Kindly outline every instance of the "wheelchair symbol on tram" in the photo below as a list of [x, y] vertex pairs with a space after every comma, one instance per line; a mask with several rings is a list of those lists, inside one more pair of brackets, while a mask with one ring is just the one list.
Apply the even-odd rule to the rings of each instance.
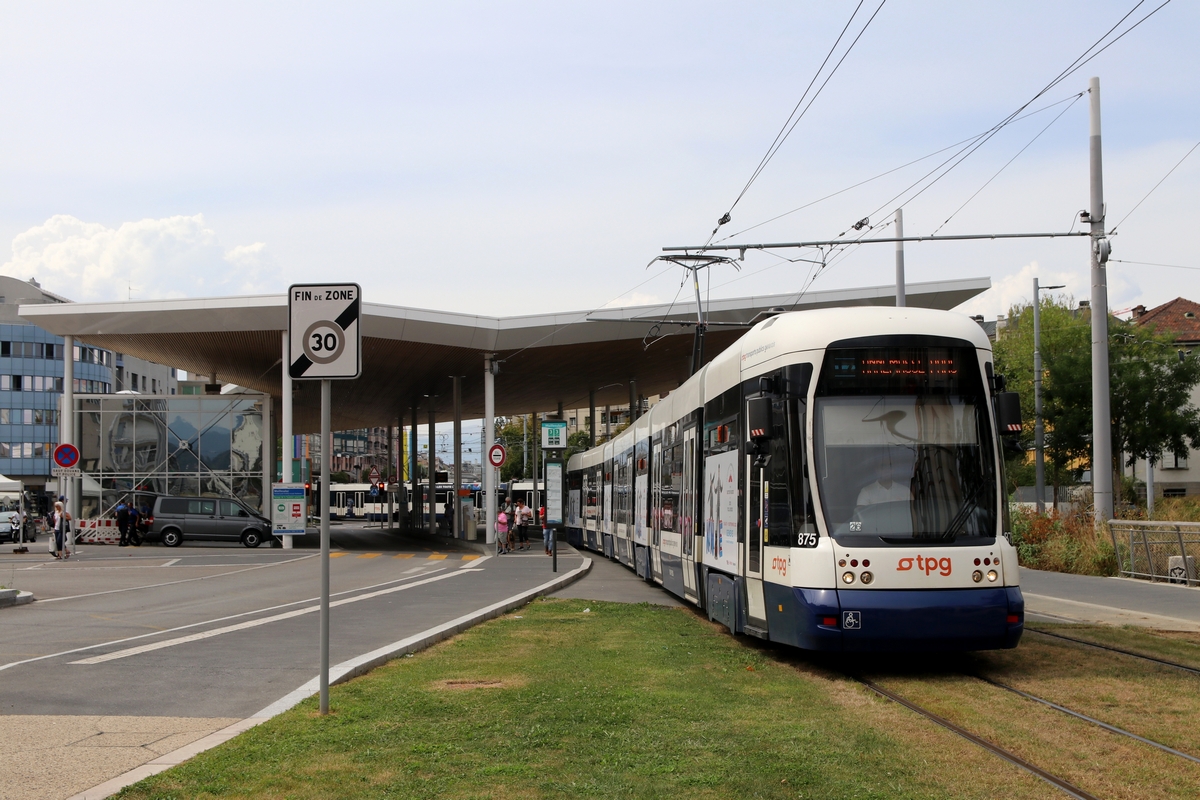
[[842, 628], [848, 630], [852, 630], [861, 629], [861, 611], [843, 611], [842, 616]]

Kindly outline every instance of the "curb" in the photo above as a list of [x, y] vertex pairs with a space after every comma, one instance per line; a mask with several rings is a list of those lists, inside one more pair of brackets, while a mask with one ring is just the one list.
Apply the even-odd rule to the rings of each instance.
[[[481, 623], [523, 606], [539, 596], [549, 594], [579, 579], [591, 569], [592, 559], [586, 557], [581, 566], [541, 585], [415, 635], [330, 667], [328, 685], [333, 686], [351, 680], [397, 657], [419, 651]], [[163, 755], [112, 779], [72, 796], [67, 800], [103, 800], [125, 787], [177, 765], [242, 733], [288, 710], [319, 691], [318, 676], [255, 714], [170, 753]]]
[[31, 592], [13, 589], [9, 590], [0, 590], [0, 608], [22, 605], [33, 602], [35, 599]]

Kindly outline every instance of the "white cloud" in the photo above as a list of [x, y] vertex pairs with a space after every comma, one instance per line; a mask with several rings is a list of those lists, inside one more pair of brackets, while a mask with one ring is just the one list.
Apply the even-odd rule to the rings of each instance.
[[[1064, 288], [1042, 293], [1045, 298], [1048, 294], [1073, 298], [1075, 305], [1081, 300], [1090, 300], [1091, 285], [1089, 272], [1081, 269], [1061, 270], [1042, 268], [1036, 260], [1024, 265], [1018, 272], [996, 279], [989, 290], [958, 307], [956, 311], [970, 315], [981, 314], [990, 320], [1007, 312], [1014, 305], [1031, 303], [1033, 296], [1033, 279], [1038, 277], [1040, 286], [1062, 285]], [[1142, 294], [1141, 288], [1125, 275], [1109, 270], [1107, 275], [1109, 306], [1110, 310], [1118, 311], [1136, 301]]]
[[57, 215], [13, 238], [11, 260], [0, 266], [0, 273], [24, 279], [36, 277], [47, 289], [79, 301], [174, 298], [256, 293], [280, 289], [279, 270], [262, 242], [224, 249], [214, 231], [205, 225], [202, 214], [125, 222], [116, 228], [85, 222], [69, 215]]

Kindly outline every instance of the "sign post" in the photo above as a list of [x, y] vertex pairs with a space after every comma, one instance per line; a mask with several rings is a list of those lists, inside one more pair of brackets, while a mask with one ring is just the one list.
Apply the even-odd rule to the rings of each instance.
[[272, 531], [274, 536], [286, 536], [301, 535], [305, 534], [306, 510], [306, 496], [304, 483], [273, 483], [271, 487], [271, 509]]
[[291, 380], [320, 380], [322, 476], [320, 484], [321, 597], [320, 606], [320, 714], [329, 714], [329, 617], [330, 561], [329, 502], [331, 439], [331, 380], [357, 379], [361, 373], [361, 287], [356, 283], [339, 284], [297, 284], [289, 287], [289, 308], [288, 333], [291, 362], [287, 367]]
[[550, 531], [550, 546], [552, 558], [552, 571], [557, 573], [557, 534], [563, 523], [564, 471], [563, 452], [567, 445], [567, 423], [563, 420], [544, 420], [542, 424], [542, 446], [545, 453], [543, 478], [545, 494], [545, 516], [542, 524]]

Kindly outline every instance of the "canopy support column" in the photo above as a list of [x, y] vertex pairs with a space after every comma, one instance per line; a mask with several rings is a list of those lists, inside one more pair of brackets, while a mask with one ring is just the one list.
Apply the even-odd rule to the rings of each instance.
[[432, 536], [436, 536], [437, 530], [435, 485], [436, 477], [436, 441], [435, 424], [436, 420], [435, 403], [435, 395], [430, 394], [428, 400], [428, 475], [427, 480], [429, 516], [428, 523], [428, 533]]
[[465, 533], [460, 497], [460, 491], [462, 487], [462, 426], [461, 377], [456, 375], [452, 377], [452, 390], [454, 415], [453, 426], [453, 453], [454, 461], [452, 487], [451, 495], [453, 519], [451, 534], [453, 538], [466, 538], [460, 536], [460, 531]]
[[[282, 388], [281, 393], [281, 464], [280, 483], [291, 483], [294, 477], [293, 395], [293, 388], [290, 373], [290, 353], [289, 334], [286, 330], [281, 333], [282, 346], [281, 355]], [[291, 549], [293, 545], [293, 536], [283, 536], [282, 541], [284, 549]], [[264, 490], [264, 497], [269, 496], [269, 485]], [[274, 466], [272, 462], [271, 471], [273, 472]]]
[[496, 478], [497, 470], [490, 465], [491, 449], [495, 443], [495, 399], [494, 376], [497, 365], [494, 360], [494, 354], [486, 354], [484, 360], [484, 402], [485, 406], [483, 456], [481, 464], [484, 482], [486, 543], [491, 544], [496, 541], [496, 494], [498, 489]]

